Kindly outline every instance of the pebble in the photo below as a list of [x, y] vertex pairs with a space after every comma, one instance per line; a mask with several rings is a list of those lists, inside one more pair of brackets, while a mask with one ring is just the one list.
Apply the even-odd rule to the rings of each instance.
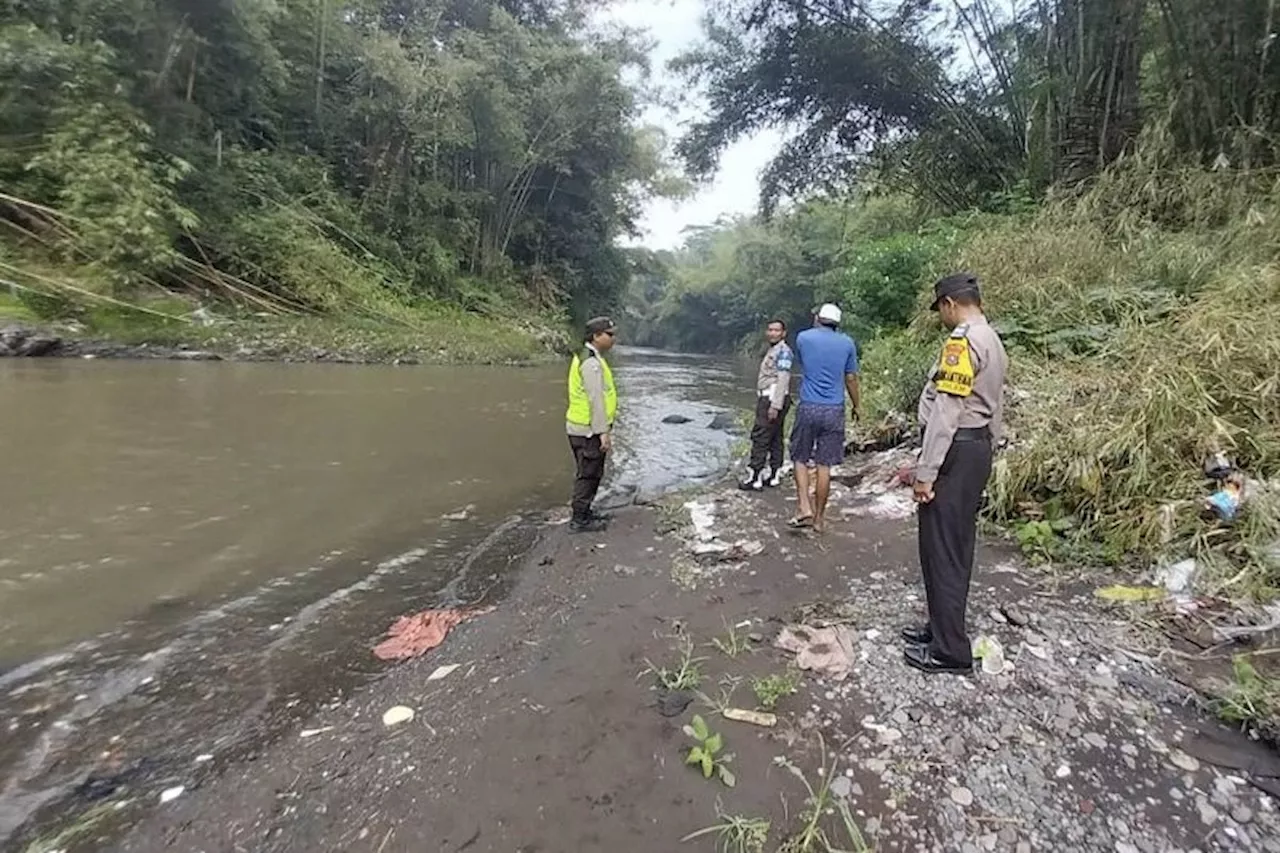
[[1015, 607], [1011, 606], [1002, 607], [1002, 612], [1010, 624], [1019, 627], [1024, 627], [1029, 624], [1030, 620], [1027, 614]]
[[1098, 733], [1093, 732], [1089, 732], [1084, 735], [1084, 740], [1091, 745], [1099, 749], [1104, 749], [1107, 747], [1108, 743], [1105, 737]]
[[1139, 849], [1133, 844], [1122, 841], [1117, 841], [1115, 844], [1115, 849], [1116, 853], [1140, 853]]
[[1016, 847], [1016, 853], [1032, 853], [1032, 848], [1030, 843], [1024, 841], [1018, 843]]
[[1243, 805], [1237, 805], [1232, 809], [1230, 813], [1232, 820], [1239, 824], [1246, 824], [1251, 822], [1253, 818], [1253, 813], [1251, 809]]
[[1071, 775], [1071, 769], [1068, 765], [1064, 764], [1059, 766], [1055, 772], [1055, 776], [1060, 779], [1065, 779]]
[[1200, 768], [1200, 764], [1198, 760], [1179, 749], [1173, 749], [1169, 755], [1169, 759], [1172, 764], [1179, 768], [1189, 772], [1197, 772]]
[[971, 790], [965, 787], [956, 787], [951, 790], [950, 796], [953, 802], [963, 807], [971, 806], [974, 800], [974, 796]]
[[830, 789], [831, 794], [837, 798], [846, 800], [849, 799], [852, 793], [852, 782], [847, 776], [839, 776], [831, 782]]

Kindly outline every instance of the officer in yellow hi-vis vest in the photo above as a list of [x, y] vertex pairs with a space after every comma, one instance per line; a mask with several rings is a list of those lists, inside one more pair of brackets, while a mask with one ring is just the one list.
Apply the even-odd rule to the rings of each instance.
[[935, 284], [933, 309], [950, 332], [919, 401], [918, 416], [923, 433], [923, 444], [914, 477], [914, 493], [918, 506], [919, 554], [928, 606], [929, 624], [903, 629], [907, 664], [926, 672], [969, 673], [974, 664], [966, 628], [966, 611], [976, 543], [976, 530], [982, 495], [991, 472], [994, 450], [1002, 436], [1003, 387], [1008, 361], [1001, 339], [984, 316], [978, 279], [970, 273], [948, 276]]
[[610, 367], [602, 356], [613, 347], [617, 332], [613, 321], [606, 317], [598, 317], [587, 322], [583, 349], [573, 358], [568, 375], [568, 409], [566, 415], [566, 429], [576, 465], [576, 475], [572, 501], [572, 517], [570, 525], [571, 532], [592, 532], [604, 530], [607, 525], [607, 517], [593, 510], [592, 505], [604, 474], [606, 456], [612, 449], [612, 429], [617, 410], [617, 392]]

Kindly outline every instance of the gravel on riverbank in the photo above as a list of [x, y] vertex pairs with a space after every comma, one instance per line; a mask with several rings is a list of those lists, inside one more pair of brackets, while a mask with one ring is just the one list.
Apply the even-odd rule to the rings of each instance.
[[[808, 795], [792, 766], [823, 796], [822, 823], [836, 849], [894, 851], [1280, 851], [1280, 810], [1265, 789], [1278, 775], [1276, 754], [1197, 713], [1195, 695], [1145, 654], [1130, 618], [1092, 596], [1092, 585], [1068, 584], [989, 543], [981, 548], [971, 608], [973, 633], [999, 641], [1006, 663], [1000, 674], [929, 678], [904, 666], [896, 629], [919, 618], [922, 606], [910, 505], [854, 470], [836, 488], [831, 529], [823, 538], [788, 533], [785, 494], [746, 495], [727, 488], [655, 508], [624, 510], [606, 535], [573, 537], [553, 528], [531, 554], [514, 589], [494, 613], [455, 629], [443, 646], [323, 711], [249, 760], [212, 755], [194, 772], [203, 745], [192, 744], [193, 774], [165, 783], [184, 792], [162, 805], [163, 791], [134, 792], [133, 829], [113, 840], [82, 836], [83, 849], [311, 851], [712, 851], [714, 835], [681, 844], [685, 835], [717, 822], [717, 812], [769, 821], [769, 851], [800, 829]], [[838, 625], [850, 635], [852, 670], [843, 681], [806, 671], [796, 692], [777, 701], [778, 725], [766, 728], [722, 718], [716, 710], [756, 707], [755, 680], [788, 672], [789, 656], [770, 645], [783, 624]], [[684, 764], [690, 741], [682, 729], [697, 712], [722, 736], [737, 783], [732, 789]], [[683, 658], [700, 676], [688, 708], [655, 690], [655, 669], [679, 670]], [[847, 838], [833, 811], [844, 802], [868, 847]], [[388, 728], [382, 715], [396, 705], [413, 709], [413, 720]]]

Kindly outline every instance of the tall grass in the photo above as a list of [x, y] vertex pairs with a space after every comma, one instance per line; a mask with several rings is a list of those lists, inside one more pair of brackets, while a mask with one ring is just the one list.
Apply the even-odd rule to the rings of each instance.
[[[1009, 424], [1014, 442], [996, 464], [990, 511], [998, 520], [1013, 521], [1028, 514], [1058, 516], [1071, 539], [1100, 547], [1100, 555], [1111, 561], [1144, 561], [1193, 554], [1218, 567], [1217, 579], [1257, 594], [1280, 585], [1272, 547], [1280, 538], [1280, 495], [1264, 486], [1280, 474], [1280, 185], [1273, 174], [1219, 173], [1138, 158], [1107, 173], [1087, 193], [1052, 202], [1031, 222], [1011, 220], [978, 233], [959, 250], [954, 263], [981, 276], [988, 313], [1003, 332], [1011, 357]], [[1258, 485], [1240, 522], [1229, 528], [1203, 520], [1201, 510], [1209, 489], [1202, 467], [1207, 454], [1225, 450]], [[935, 344], [941, 337], [934, 318], [923, 311], [906, 334], [877, 344], [866, 360], [888, 371], [919, 358], [914, 344]], [[900, 405], [905, 394], [899, 387], [887, 396]]]

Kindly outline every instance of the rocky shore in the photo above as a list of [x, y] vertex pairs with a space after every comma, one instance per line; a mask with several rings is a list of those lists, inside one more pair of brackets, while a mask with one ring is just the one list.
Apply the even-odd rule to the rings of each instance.
[[560, 341], [548, 335], [545, 340], [531, 341], [528, 347], [487, 346], [470, 339], [463, 342], [451, 338], [432, 344], [425, 335], [416, 338], [412, 331], [399, 330], [394, 333], [363, 334], [338, 328], [329, 333], [297, 335], [292, 329], [258, 329], [249, 324], [193, 336], [196, 342], [165, 343], [145, 340], [130, 342], [63, 332], [55, 329], [0, 321], [0, 358], [56, 358], [258, 362], [416, 365], [465, 363], [516, 365], [554, 358]]
[[[863, 850], [894, 851], [1280, 851], [1280, 755], [1206, 715], [1183, 672], [1168, 666], [1128, 607], [1096, 596], [1097, 579], [1072, 579], [1027, 565], [1000, 544], [983, 545], [971, 609], [973, 635], [984, 643], [984, 670], [971, 678], [926, 677], [903, 665], [897, 628], [919, 617], [922, 606], [909, 499], [884, 481], [897, 463], [891, 453], [869, 457], [842, 473], [833, 501], [836, 517], [824, 538], [788, 533], [785, 494], [745, 495], [729, 488], [620, 513], [607, 535], [574, 538], [552, 524], [496, 610], [459, 626], [440, 647], [325, 709], [254, 756], [221, 756], [193, 744], [192, 765], [154, 790], [123, 790], [107, 822], [84, 824], [64, 850], [446, 851]], [[694, 714], [720, 742], [711, 779], [687, 763]], [[411, 709], [413, 719], [388, 726], [383, 714], [394, 707]]]

